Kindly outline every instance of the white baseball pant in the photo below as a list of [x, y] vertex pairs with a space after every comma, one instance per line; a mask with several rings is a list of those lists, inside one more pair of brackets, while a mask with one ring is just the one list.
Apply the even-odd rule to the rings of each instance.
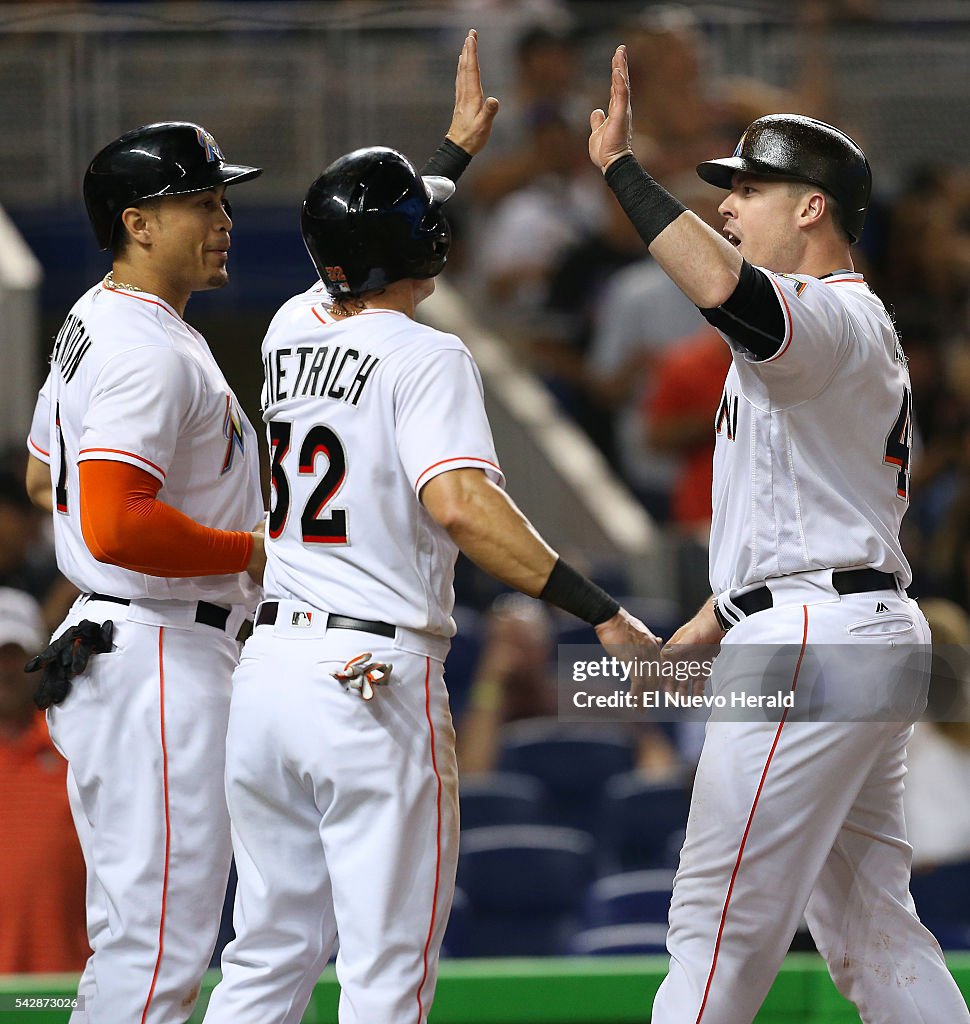
[[[892, 591], [850, 595], [816, 605], [789, 604], [752, 615], [726, 633], [715, 669], [714, 692], [739, 682], [727, 677], [757, 650], [785, 647], [797, 653], [805, 643], [819, 699], [834, 699], [823, 721], [716, 721], [709, 723], [695, 782], [686, 838], [674, 884], [668, 939], [670, 970], [654, 1001], [652, 1024], [751, 1024], [782, 963], [803, 913], [838, 989], [858, 1007], [863, 1024], [958, 1024], [970, 1021], [970, 1015], [934, 937], [920, 924], [908, 889], [911, 859], [902, 806], [905, 748], [912, 727], [880, 718], [887, 696], [921, 680], [887, 679], [885, 651], [929, 642], [929, 628], [914, 602]], [[866, 708], [865, 720], [850, 720], [838, 710], [840, 690], [850, 715]], [[797, 684], [797, 658], [789, 655], [786, 688]], [[887, 610], [873, 616], [877, 601]]]
[[[325, 613], [314, 612], [314, 624], [293, 625], [288, 602], [282, 602], [278, 624], [257, 626], [234, 677], [227, 752], [227, 793], [238, 876], [234, 921], [237, 936], [222, 953], [223, 980], [212, 993], [205, 1024], [299, 1024], [313, 988], [339, 938], [336, 970], [341, 987], [340, 1024], [423, 1024], [435, 990], [439, 952], [452, 901], [458, 848], [458, 787], [453, 728], [440, 659], [397, 647], [395, 641], [361, 631], [318, 627]], [[366, 702], [331, 676], [364, 650], [393, 665], [391, 680]]]
[[115, 621], [114, 651], [93, 656], [65, 702], [47, 713], [52, 740], [69, 762], [68, 787], [72, 811], [86, 865], [88, 936], [93, 952], [84, 969], [78, 991], [84, 1006], [71, 1015], [71, 1024], [179, 1024], [190, 1017], [215, 944], [231, 856], [228, 816], [223, 789], [224, 752], [232, 674], [240, 645], [224, 631], [190, 621], [188, 602], [155, 602], [155, 611], [80, 598], [58, 632], [84, 619]]

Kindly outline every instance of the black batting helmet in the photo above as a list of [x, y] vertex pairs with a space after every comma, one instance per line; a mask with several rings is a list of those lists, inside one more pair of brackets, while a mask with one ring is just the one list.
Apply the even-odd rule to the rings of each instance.
[[730, 189], [733, 174], [739, 171], [761, 176], [800, 180], [820, 186], [833, 196], [839, 205], [841, 224], [854, 243], [861, 233], [871, 192], [871, 171], [864, 152], [847, 134], [827, 123], [805, 116], [793, 114], [773, 114], [755, 120], [743, 134], [732, 157], [708, 161], [698, 165], [697, 171], [702, 179], [720, 188]]
[[406, 278], [425, 279], [437, 276], [446, 264], [451, 239], [450, 228], [439, 207], [455, 192], [454, 183], [445, 177], [419, 175], [409, 160], [398, 151], [383, 147], [368, 147], [351, 152], [332, 163], [310, 186], [303, 207], [301, 225], [305, 246], [331, 296], [356, 296]]
[[262, 174], [261, 168], [227, 163], [212, 135], [199, 125], [188, 122], [161, 122], [143, 126], [128, 132], [102, 149], [93, 159], [84, 176], [83, 190], [87, 211], [101, 249], [109, 249], [119, 216], [127, 208], [143, 200], [199, 192], [221, 185], [249, 180]]

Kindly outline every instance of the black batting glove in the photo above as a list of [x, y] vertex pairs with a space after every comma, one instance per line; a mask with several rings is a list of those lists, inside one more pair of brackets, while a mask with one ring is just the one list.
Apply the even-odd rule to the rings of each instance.
[[42, 710], [62, 703], [71, 691], [73, 678], [83, 673], [92, 654], [111, 652], [114, 624], [110, 619], [101, 624], [85, 619], [58, 636], [46, 649], [27, 663], [24, 670], [29, 673], [43, 670], [43, 675], [35, 690], [33, 698], [35, 705]]

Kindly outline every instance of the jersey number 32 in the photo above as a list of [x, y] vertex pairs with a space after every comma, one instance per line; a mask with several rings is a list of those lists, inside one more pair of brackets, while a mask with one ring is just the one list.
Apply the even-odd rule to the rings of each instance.
[[[347, 544], [347, 512], [339, 507], [325, 510], [344, 482], [347, 468], [345, 449], [337, 434], [326, 425], [315, 425], [309, 429], [299, 450], [297, 471], [300, 476], [317, 476], [317, 462], [322, 455], [326, 461], [326, 469], [307, 499], [300, 517], [301, 538], [304, 543]], [[284, 463], [291, 448], [292, 422], [272, 419], [269, 424], [269, 434], [271, 454], [271, 481], [275, 500], [269, 515], [269, 534], [272, 539], [278, 539], [286, 527], [291, 507], [291, 488]]]

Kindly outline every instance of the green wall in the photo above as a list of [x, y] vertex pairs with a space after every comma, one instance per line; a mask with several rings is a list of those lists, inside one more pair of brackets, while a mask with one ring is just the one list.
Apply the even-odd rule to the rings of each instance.
[[[430, 1024], [648, 1024], [651, 1000], [666, 971], [666, 957], [624, 957], [514, 960], [444, 961]], [[787, 960], [757, 1020], [757, 1024], [858, 1024], [858, 1014], [835, 990], [821, 961], [815, 954], [791, 954]], [[0, 1023], [7, 1024], [65, 1024], [67, 1011], [13, 1011], [15, 996], [72, 996], [75, 978], [68, 976], [26, 977], [0, 979]], [[339, 989], [331, 966], [317, 987], [303, 1024], [336, 1024]], [[970, 994], [970, 954], [951, 954], [947, 960], [965, 995]], [[207, 997], [219, 974], [211, 973], [191, 1022], [201, 1022]]]

